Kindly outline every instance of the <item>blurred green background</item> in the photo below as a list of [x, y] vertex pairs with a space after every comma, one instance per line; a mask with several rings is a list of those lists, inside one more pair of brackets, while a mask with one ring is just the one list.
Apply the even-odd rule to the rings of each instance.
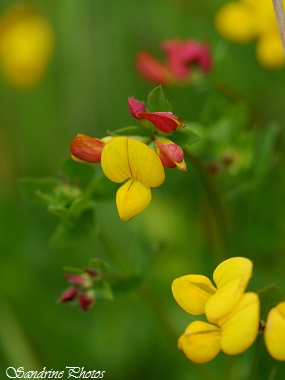
[[[66, 365], [106, 371], [104, 378], [113, 380], [144, 379], [246, 379], [250, 370], [254, 347], [234, 358], [221, 353], [213, 362], [202, 365], [191, 363], [177, 347], [177, 339], [193, 318], [180, 309], [173, 299], [170, 288], [174, 278], [190, 273], [199, 273], [211, 277], [215, 267], [225, 258], [240, 255], [253, 259], [254, 275], [249, 288], [254, 291], [274, 281], [285, 291], [285, 245], [284, 241], [285, 225], [285, 174], [284, 167], [285, 69], [265, 70], [256, 61], [253, 42], [246, 45], [234, 45], [222, 39], [215, 30], [213, 20], [215, 13], [226, 1], [156, 0], [38, 0], [41, 11], [49, 20], [55, 32], [55, 53], [40, 84], [33, 89], [23, 90], [12, 87], [2, 77], [0, 83], [0, 254], [0, 366], [1, 378], [5, 378], [5, 368], [24, 366], [26, 370], [46, 369], [64, 370]], [[70, 304], [59, 304], [57, 300], [67, 284], [63, 276], [63, 266], [83, 267], [91, 257], [104, 258], [116, 269], [117, 264], [108, 254], [106, 247], [95, 233], [88, 241], [69, 247], [53, 247], [48, 243], [58, 221], [42, 205], [29, 203], [20, 190], [19, 179], [25, 177], [46, 177], [56, 175], [61, 161], [69, 156], [69, 144], [78, 132], [101, 138], [107, 131], [134, 124], [127, 107], [127, 96], [133, 96], [143, 101], [154, 86], [141, 78], [135, 70], [134, 59], [139, 50], [146, 49], [161, 58], [160, 41], [179, 37], [183, 39], [192, 38], [209, 42], [214, 58], [213, 78], [235, 89], [238, 95], [237, 107], [254, 109], [258, 123], [245, 116], [241, 124], [252, 132], [257, 146], [274, 122], [278, 129], [278, 134], [263, 161], [255, 162], [262, 177], [239, 196], [225, 196], [251, 179], [252, 171], [238, 177], [202, 175], [193, 161], [187, 160], [188, 169], [186, 173], [168, 170], [165, 184], [153, 192], [153, 200], [149, 208], [128, 223], [119, 221], [114, 202], [97, 205], [96, 216], [105, 230], [107, 240], [125, 255], [133, 270], [142, 280], [142, 285], [124, 292], [116, 292], [114, 301], [99, 301], [87, 314]], [[228, 119], [231, 99], [212, 87], [184, 86], [163, 88], [175, 112], [181, 119], [200, 124], [203, 118]], [[281, 379], [285, 366], [270, 359], [262, 346], [257, 379]], [[0, 11], [14, 2], [0, 0]], [[213, 191], [212, 199], [205, 190], [205, 182]]]

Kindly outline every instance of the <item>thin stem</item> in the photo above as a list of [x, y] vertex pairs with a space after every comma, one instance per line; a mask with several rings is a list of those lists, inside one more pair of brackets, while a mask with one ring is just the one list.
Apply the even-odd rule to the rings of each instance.
[[105, 231], [103, 227], [101, 227], [98, 233], [98, 237], [110, 256], [112, 258], [121, 266], [124, 271], [128, 273], [132, 273], [132, 270], [130, 265], [127, 260], [122, 253], [111, 240], [110, 238]]
[[188, 150], [184, 149], [185, 153], [190, 159], [195, 166], [199, 173], [204, 190], [207, 201], [210, 208], [209, 213], [209, 222], [214, 231], [217, 230], [216, 239], [218, 256], [217, 258], [219, 262], [223, 260], [229, 256], [227, 254], [229, 242], [229, 230], [224, 207], [217, 189], [213, 182], [210, 179], [201, 161]]
[[284, 54], [285, 54], [285, 17], [283, 5], [283, 1], [281, 0], [272, 0], [276, 18], [280, 35], [281, 40]]
[[139, 291], [142, 296], [159, 321], [161, 322], [161, 324], [167, 332], [170, 338], [175, 342], [177, 341], [177, 334], [172, 324], [171, 324], [166, 312], [158, 297], [156, 297], [152, 290], [150, 288], [147, 284], [143, 284], [140, 288]]
[[257, 338], [255, 343], [253, 356], [252, 360], [252, 364], [248, 380], [257, 380], [258, 370], [258, 366], [260, 359], [260, 350], [261, 344], [262, 334], [258, 334]]

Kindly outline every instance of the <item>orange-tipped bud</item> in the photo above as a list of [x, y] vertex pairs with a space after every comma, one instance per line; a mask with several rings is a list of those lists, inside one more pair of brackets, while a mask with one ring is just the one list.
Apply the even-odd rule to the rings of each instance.
[[186, 164], [184, 160], [184, 153], [181, 147], [174, 143], [170, 140], [165, 138], [158, 138], [160, 139], [154, 141], [157, 149], [157, 152], [164, 166], [171, 168], [178, 168], [179, 170], [186, 171]]
[[70, 146], [70, 150], [72, 159], [76, 161], [83, 162], [97, 163], [101, 161], [101, 154], [105, 144], [102, 140], [90, 137], [86, 135], [82, 134], [78, 134], [73, 140]]

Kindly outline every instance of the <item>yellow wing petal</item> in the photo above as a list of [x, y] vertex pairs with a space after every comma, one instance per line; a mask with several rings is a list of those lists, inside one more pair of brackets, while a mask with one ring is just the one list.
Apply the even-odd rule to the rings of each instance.
[[209, 298], [215, 293], [216, 289], [208, 278], [202, 275], [188, 275], [175, 279], [172, 284], [172, 292], [175, 299], [179, 306], [189, 313], [193, 315], [198, 315], [203, 314], [205, 310], [205, 306]]
[[264, 334], [264, 338], [267, 349], [272, 357], [276, 359], [276, 360], [285, 361], [285, 302], [281, 302], [275, 307], [270, 310], [267, 319]]
[[205, 363], [213, 359], [217, 356], [220, 351], [220, 331], [218, 327], [201, 321], [195, 321], [190, 324], [186, 329], [183, 335], [180, 336], [178, 343], [178, 348], [181, 349], [190, 360], [197, 363]]

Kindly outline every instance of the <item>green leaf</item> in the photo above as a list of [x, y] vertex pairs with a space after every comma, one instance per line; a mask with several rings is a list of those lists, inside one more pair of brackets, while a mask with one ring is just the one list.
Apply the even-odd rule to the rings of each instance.
[[114, 131], [110, 131], [107, 133], [113, 136], [140, 136], [147, 137], [151, 135], [149, 130], [145, 128], [138, 126], [128, 126]]
[[116, 192], [120, 185], [111, 181], [103, 175], [101, 176], [96, 178], [92, 183], [89, 190], [90, 192], [90, 196], [97, 201], [101, 201], [99, 202], [112, 200], [115, 198]]
[[171, 140], [175, 143], [183, 148], [183, 149], [199, 141], [200, 140], [200, 136], [193, 131], [189, 126], [185, 126], [185, 127], [179, 130], [175, 131], [171, 137]]
[[279, 303], [283, 301], [285, 301], [285, 296], [284, 292], [275, 284], [271, 284], [267, 286], [258, 290], [257, 293], [259, 297], [260, 301], [260, 315], [261, 321], [265, 321], [267, 317], [267, 315], [270, 309], [274, 307]]
[[24, 195], [28, 201], [39, 203], [49, 203], [50, 199], [52, 199], [55, 188], [59, 186], [59, 182], [58, 179], [51, 177], [45, 177], [43, 178], [24, 178], [20, 179], [19, 183]]
[[171, 104], [169, 102], [166, 98], [162, 89], [161, 85], [152, 90], [149, 94], [148, 97], [148, 108], [149, 112], [171, 112], [172, 110]]
[[76, 218], [70, 219], [68, 221], [60, 223], [55, 231], [51, 237], [50, 242], [51, 245], [56, 248], [61, 247], [71, 246], [78, 245], [82, 244], [86, 239], [90, 238], [94, 231], [95, 223], [95, 216], [93, 210], [87, 210], [82, 214], [80, 218]]
[[61, 171], [64, 176], [70, 181], [74, 183], [79, 184], [84, 187], [86, 187], [94, 177], [95, 173], [95, 166], [94, 164], [82, 163], [73, 161], [71, 158], [67, 158], [61, 163], [60, 168]]
[[255, 153], [254, 161], [255, 163], [254, 167], [255, 169], [255, 179], [260, 180], [264, 178], [269, 171], [271, 167], [273, 161], [274, 155], [274, 148], [278, 135], [280, 131], [280, 127], [274, 123], [270, 123], [267, 127], [262, 136], [260, 136]]

